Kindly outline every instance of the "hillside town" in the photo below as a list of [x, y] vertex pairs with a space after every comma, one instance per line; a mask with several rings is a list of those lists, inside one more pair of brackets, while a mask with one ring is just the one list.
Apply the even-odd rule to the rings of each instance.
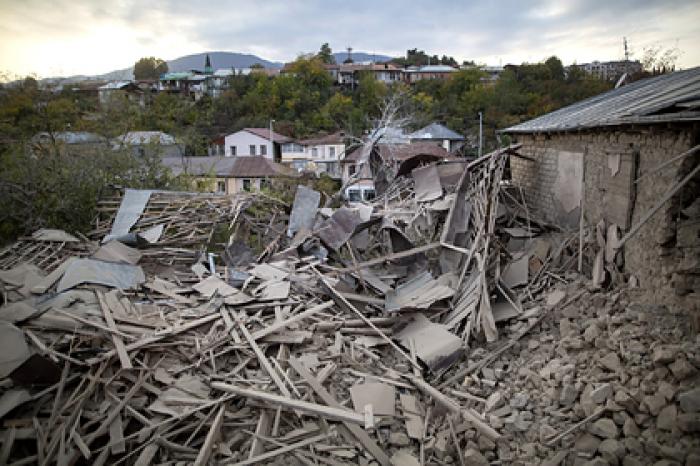
[[[24, 77], [0, 82], [0, 284], [0, 465], [146, 465], [521, 466], [700, 466], [700, 66], [680, 66], [678, 48], [651, 47], [641, 58], [622, 39], [622, 53], [599, 52], [592, 34], [582, 61], [546, 54], [542, 60], [494, 65], [447, 51], [449, 42], [481, 40], [477, 25], [466, 40], [443, 13], [439, 18], [451, 38], [441, 54], [413, 48], [395, 57], [355, 51], [333, 53], [328, 43], [289, 62], [263, 60], [258, 55], [210, 51], [168, 60], [142, 54], [133, 67], [108, 73], [58, 78]], [[378, 43], [385, 29], [395, 35], [406, 33], [405, 15], [375, 6], [381, 29], [361, 15]], [[569, 54], [561, 29], [544, 31], [557, 9], [521, 18]], [[180, 19], [177, 37], [187, 37], [191, 18], [158, 9], [163, 18]], [[305, 26], [294, 5], [277, 5], [259, 9], [273, 18], [278, 8]], [[251, 24], [272, 35], [267, 22], [250, 17]], [[269, 43], [243, 28], [262, 51]], [[158, 29], [162, 17], [140, 12]], [[338, 5], [337, 25], [351, 13]], [[234, 57], [242, 66], [218, 65]]]

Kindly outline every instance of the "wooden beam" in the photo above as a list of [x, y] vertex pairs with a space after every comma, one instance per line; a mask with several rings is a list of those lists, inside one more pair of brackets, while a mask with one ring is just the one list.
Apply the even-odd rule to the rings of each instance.
[[[120, 336], [113, 333], [111, 335], [113, 343], [123, 369], [134, 369], [126, 349], [124, 342]], [[107, 304], [104, 293], [98, 290], [94, 290], [96, 295], [106, 323], [109, 328], [114, 331], [118, 331], [118, 329], [112, 315], [112, 311]]]
[[[323, 440], [333, 435], [329, 433], [327, 434], [321, 434], [295, 443], [257, 456], [237, 463], [233, 463], [233, 466], [241, 466], [259, 464], [271, 458], [288, 453], [292, 451]], [[227, 465], [232, 463], [223, 463]]]
[[[288, 360], [289, 365], [303, 378], [320, 398], [328, 405], [332, 407], [338, 408], [342, 407], [338, 401], [327, 391], [319, 381], [299, 360], [291, 355]], [[367, 432], [354, 423], [344, 422], [345, 427], [350, 431], [370, 454], [383, 466], [391, 466], [391, 461], [389, 457], [370, 437]]]
[[215, 389], [245, 397], [265, 401], [277, 406], [281, 406], [295, 411], [299, 411], [325, 418], [345, 422], [349, 422], [361, 425], [365, 425], [365, 416], [350, 410], [325, 406], [300, 400], [296, 400], [291, 398], [251, 389], [247, 389], [220, 382], [212, 382], [211, 386]]
[[318, 305], [317, 305], [291, 317], [283, 321], [277, 322], [263, 329], [252, 334], [253, 340], [258, 340], [272, 333], [274, 333], [284, 329], [289, 325], [326, 309], [332, 306], [335, 302], [331, 301], [327, 301]]
[[221, 428], [223, 422], [226, 406], [222, 404], [214, 420], [194, 463], [194, 466], [205, 466], [208, 462], [212, 452], [215, 442], [220, 438]]

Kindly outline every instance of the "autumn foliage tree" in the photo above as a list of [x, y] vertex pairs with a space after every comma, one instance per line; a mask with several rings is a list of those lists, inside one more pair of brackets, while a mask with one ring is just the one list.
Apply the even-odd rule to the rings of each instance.
[[168, 63], [161, 59], [153, 57], [145, 57], [138, 60], [135, 64], [133, 73], [136, 80], [158, 79], [160, 75], [168, 72]]

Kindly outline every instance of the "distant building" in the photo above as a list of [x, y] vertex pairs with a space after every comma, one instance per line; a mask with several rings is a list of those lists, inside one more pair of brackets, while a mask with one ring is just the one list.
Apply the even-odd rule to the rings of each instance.
[[246, 128], [228, 135], [224, 137], [224, 155], [228, 157], [243, 156], [262, 156], [274, 161], [281, 161], [281, 145], [293, 141], [289, 137], [279, 134], [266, 128]]
[[145, 106], [144, 91], [135, 83], [131, 81], [114, 81], [98, 87], [98, 100], [100, 105], [104, 106], [109, 104], [118, 100], [127, 100], [138, 104], [143, 107]]
[[588, 74], [607, 81], [617, 81], [624, 73], [631, 74], [642, 72], [642, 64], [638, 61], [622, 60], [620, 61], [612, 61], [604, 62], [594, 61], [590, 63], [570, 65], [572, 66], [569, 68], [577, 68]]
[[[327, 135], [322, 135], [312, 138], [301, 140], [298, 142], [304, 149], [305, 159], [314, 165], [302, 167], [306, 169], [312, 168], [312, 170], [317, 175], [325, 174], [334, 179], [341, 179], [342, 173], [340, 162], [345, 155], [345, 135], [342, 131]], [[282, 161], [284, 161], [284, 152]]]
[[421, 80], [446, 79], [452, 75], [452, 73], [459, 71], [458, 69], [448, 65], [425, 65], [427, 66], [413, 67], [408, 67], [405, 72], [406, 74], [406, 81], [409, 83], [414, 83]]
[[119, 150], [125, 148], [130, 149], [134, 155], [140, 156], [153, 155], [157, 155], [161, 157], [169, 157], [180, 156], [184, 154], [184, 147], [172, 136], [166, 133], [158, 131], [132, 131], [119, 136], [114, 139], [112, 144], [113, 150]]

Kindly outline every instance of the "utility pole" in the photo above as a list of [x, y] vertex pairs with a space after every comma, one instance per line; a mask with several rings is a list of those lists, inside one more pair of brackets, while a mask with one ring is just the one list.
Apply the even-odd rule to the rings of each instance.
[[626, 62], [629, 61], [629, 54], [627, 41], [626, 37], [623, 37], [623, 43], [625, 60]]
[[478, 156], [480, 157], [482, 156], [483, 144], [483, 112], [479, 111], [479, 143]]

